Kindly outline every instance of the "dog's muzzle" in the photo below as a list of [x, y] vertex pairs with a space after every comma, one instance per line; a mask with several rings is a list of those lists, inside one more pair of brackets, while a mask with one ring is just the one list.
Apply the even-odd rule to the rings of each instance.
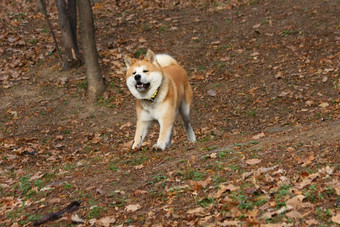
[[135, 82], [136, 80], [136, 84], [135, 86], [137, 90], [142, 91], [143, 91], [149, 88], [150, 87], [150, 83], [142, 83], [141, 80], [141, 76], [142, 75], [138, 74], [134, 76]]

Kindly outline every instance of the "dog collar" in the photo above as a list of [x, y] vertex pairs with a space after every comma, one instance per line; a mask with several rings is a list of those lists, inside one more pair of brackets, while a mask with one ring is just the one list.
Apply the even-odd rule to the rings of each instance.
[[153, 102], [154, 101], [159, 92], [159, 87], [158, 87], [150, 99], [143, 99], [151, 102]]

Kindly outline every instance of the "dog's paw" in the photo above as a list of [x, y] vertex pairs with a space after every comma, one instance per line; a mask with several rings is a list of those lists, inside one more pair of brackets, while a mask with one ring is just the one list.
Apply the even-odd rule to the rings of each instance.
[[133, 144], [131, 148], [131, 150], [135, 151], [139, 149], [141, 148], [139, 147], [142, 147], [137, 144]]
[[165, 145], [155, 144], [153, 146], [153, 150], [158, 151], [164, 151], [165, 149]]

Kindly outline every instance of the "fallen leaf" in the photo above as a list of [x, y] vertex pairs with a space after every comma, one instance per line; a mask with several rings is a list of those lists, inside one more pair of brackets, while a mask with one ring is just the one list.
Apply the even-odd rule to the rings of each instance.
[[221, 41], [215, 41], [211, 42], [211, 45], [216, 45], [221, 44]]
[[98, 220], [97, 220], [96, 224], [106, 227], [108, 227], [115, 223], [116, 221], [117, 220], [113, 217], [109, 216], [105, 217], [103, 217]]
[[268, 224], [261, 224], [260, 227], [279, 227], [286, 226], [284, 224], [280, 223], [270, 223]]
[[257, 140], [261, 138], [265, 137], [265, 133], [262, 132], [252, 137], [252, 139]]
[[254, 24], [253, 28], [256, 29], [260, 27], [262, 25], [260, 23], [255, 25]]
[[254, 165], [260, 163], [261, 161], [261, 159], [250, 159], [245, 162], [250, 165]]
[[30, 177], [29, 181], [31, 181], [39, 179], [45, 175], [40, 173], [42, 172], [39, 171], [37, 172], [31, 177]]
[[125, 211], [132, 212], [133, 212], [141, 208], [142, 207], [138, 204], [131, 204], [125, 207]]
[[207, 156], [213, 159], [217, 158], [217, 153], [212, 153]]
[[340, 224], [340, 212], [338, 212], [337, 215], [333, 216], [331, 219], [334, 223], [339, 224]]
[[143, 43], [147, 42], [145, 38], [143, 37], [139, 37], [138, 41], [142, 43]]
[[128, 122], [124, 124], [120, 127], [120, 131], [121, 130], [125, 128], [133, 126], [132, 125], [132, 123], [130, 122]]
[[196, 191], [206, 187], [211, 183], [211, 177], [208, 177], [206, 180], [202, 181], [191, 181], [190, 184], [192, 185], [192, 189]]
[[144, 165], [142, 164], [138, 165], [137, 164], [134, 168], [137, 170], [144, 168]]
[[231, 58], [228, 56], [221, 58], [220, 60], [224, 62], [229, 61]]
[[147, 193], [147, 191], [141, 190], [135, 190], [133, 193], [134, 196], [139, 196], [139, 195]]
[[217, 224], [219, 225], [217, 226], [239, 226], [239, 222], [237, 221], [232, 221], [226, 220]]
[[204, 215], [204, 217], [206, 213], [207, 213], [205, 208], [201, 207], [197, 207], [199, 208], [195, 208], [187, 211], [188, 214], [192, 214], [197, 216]]
[[311, 164], [314, 159], [314, 156], [312, 155], [308, 156], [307, 158], [303, 159], [303, 164], [300, 166], [304, 167], [309, 166], [307, 165]]
[[305, 178], [304, 179], [304, 180], [296, 185], [296, 188], [301, 189], [302, 189], [307, 186], [311, 184], [313, 180], [319, 176], [319, 173], [314, 173], [316, 174], [312, 174]]
[[277, 165], [270, 167], [265, 168], [267, 167], [262, 167], [257, 169], [256, 171], [256, 175], [260, 175], [261, 174], [266, 173], [275, 169], [279, 166]]
[[277, 96], [282, 97], [286, 97], [289, 93], [290, 92], [283, 91]]
[[297, 211], [295, 210], [293, 210], [285, 214], [288, 218], [300, 219], [303, 218], [303, 215]]
[[223, 185], [220, 185], [218, 190], [213, 196], [213, 198], [218, 199], [216, 198], [220, 198], [223, 194], [224, 192], [228, 191], [228, 190], [232, 192], [233, 191], [235, 191], [239, 188], [235, 186], [231, 184], [230, 184], [227, 186], [226, 186], [222, 184]]
[[325, 102], [324, 102], [319, 105], [319, 106], [323, 108], [325, 108], [329, 106], [329, 103]]
[[322, 80], [323, 84], [324, 83], [328, 81], [328, 77], [326, 76], [324, 76]]
[[208, 95], [213, 97], [217, 95], [215, 94], [217, 94], [215, 90], [211, 89], [209, 89], [207, 93]]
[[305, 197], [306, 196], [300, 195], [298, 195], [290, 199], [285, 202], [287, 206], [288, 205], [292, 206], [294, 209], [298, 209], [302, 207], [302, 202]]
[[320, 223], [318, 221], [314, 219], [312, 219], [304, 221], [309, 225], [317, 225]]
[[72, 222], [81, 223], [81, 224], [85, 223], [85, 220], [80, 218], [76, 213], [75, 215], [73, 215], [71, 216], [71, 220]]

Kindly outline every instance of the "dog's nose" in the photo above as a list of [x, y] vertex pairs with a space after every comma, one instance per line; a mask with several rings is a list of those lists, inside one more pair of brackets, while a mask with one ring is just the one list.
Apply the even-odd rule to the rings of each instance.
[[140, 81], [141, 79], [141, 75], [140, 74], [136, 74], [134, 77], [134, 78], [136, 81]]

